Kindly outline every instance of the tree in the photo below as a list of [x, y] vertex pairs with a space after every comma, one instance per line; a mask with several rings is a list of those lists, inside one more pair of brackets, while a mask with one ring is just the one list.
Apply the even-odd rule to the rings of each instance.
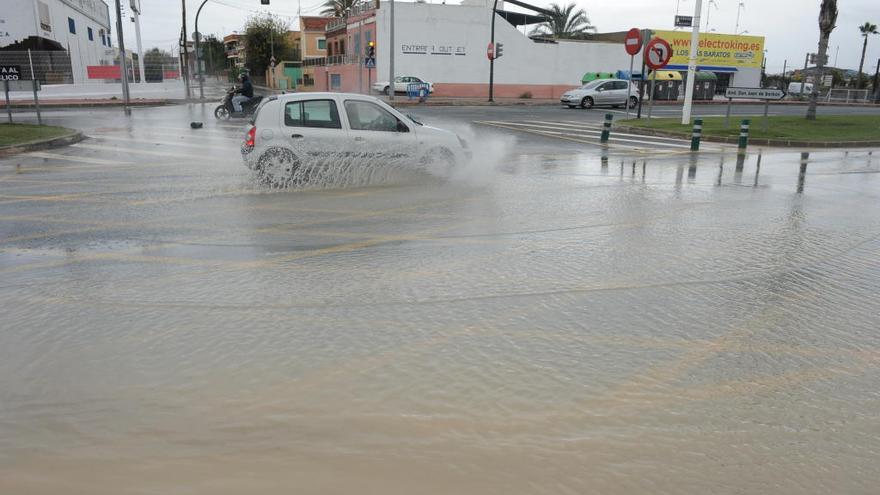
[[227, 61], [224, 43], [216, 36], [212, 34], [207, 36], [200, 41], [200, 47], [201, 52], [200, 59], [204, 61], [204, 65], [206, 73], [211, 74], [216, 74], [226, 68]]
[[863, 25], [859, 26], [859, 29], [864, 39], [859, 68], [857, 77], [858, 82], [857, 87], [862, 89], [862, 72], [863, 70], [867, 44], [869, 35], [876, 34], [880, 34], [877, 29], [877, 25], [866, 21]]
[[178, 66], [176, 58], [169, 53], [158, 48], [153, 48], [144, 53], [144, 62], [145, 76], [144, 80], [147, 82], [161, 82], [164, 78], [163, 70], [169, 70], [176, 71]]
[[820, 35], [818, 47], [818, 54], [816, 62], [817, 84], [814, 84], [810, 97], [806, 117], [807, 120], [816, 120], [816, 109], [820, 84], [824, 73], [825, 59], [827, 55], [828, 42], [831, 33], [836, 26], [836, 22], [838, 14], [837, 4], [836, 0], [822, 0], [818, 22], [820, 31]]
[[288, 37], [288, 25], [278, 17], [268, 13], [252, 16], [246, 21], [244, 39], [246, 64], [252, 74], [262, 76], [268, 68], [273, 52], [277, 60], [290, 50], [290, 41]]
[[321, 12], [321, 15], [337, 17], [347, 17], [351, 11], [361, 0], [326, 0], [324, 4], [324, 8]]
[[595, 27], [591, 25], [586, 13], [583, 9], [574, 10], [577, 7], [575, 3], [571, 3], [563, 7], [553, 2], [548, 9], [553, 13], [548, 20], [540, 25], [532, 31], [531, 35], [547, 35], [559, 39], [582, 39], [587, 37], [591, 32], [595, 31]]

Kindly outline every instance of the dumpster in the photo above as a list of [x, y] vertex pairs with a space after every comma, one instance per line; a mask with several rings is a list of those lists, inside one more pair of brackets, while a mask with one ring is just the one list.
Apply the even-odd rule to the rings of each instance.
[[614, 73], [608, 72], [588, 72], [583, 75], [581, 82], [585, 84], [591, 81], [599, 79], [611, 79], [615, 78]]
[[[682, 84], [682, 78], [680, 73], [676, 71], [656, 71], [656, 80], [653, 97], [656, 100], [677, 100], [679, 95]], [[654, 74], [650, 74], [648, 81], [654, 78]]]
[[714, 97], [718, 78], [713, 72], [699, 71], [695, 73], [694, 100], [712, 100]]

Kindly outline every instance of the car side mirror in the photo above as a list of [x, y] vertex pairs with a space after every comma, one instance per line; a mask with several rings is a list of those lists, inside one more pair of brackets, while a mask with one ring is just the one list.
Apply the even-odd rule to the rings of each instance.
[[397, 132], [409, 132], [409, 128], [402, 121], [398, 120], [397, 123], [396, 128]]

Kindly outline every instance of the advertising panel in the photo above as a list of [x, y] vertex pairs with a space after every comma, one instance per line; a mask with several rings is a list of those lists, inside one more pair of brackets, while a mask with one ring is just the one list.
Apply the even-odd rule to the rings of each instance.
[[[706, 33], [700, 33], [697, 60], [697, 66], [704, 69], [719, 68], [760, 68], [763, 61], [764, 37], [760, 36], [748, 36], [728, 34]], [[675, 69], [687, 69], [689, 55], [691, 31], [676, 31], [654, 30], [654, 36], [665, 39], [672, 46], [673, 52], [668, 68]]]

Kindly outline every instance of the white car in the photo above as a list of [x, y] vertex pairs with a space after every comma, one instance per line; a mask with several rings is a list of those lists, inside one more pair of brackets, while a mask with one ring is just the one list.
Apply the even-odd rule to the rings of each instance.
[[601, 79], [588, 82], [581, 87], [570, 90], [563, 94], [560, 99], [561, 103], [571, 108], [578, 106], [587, 109], [597, 105], [609, 105], [613, 107], [618, 107], [627, 104], [627, 87], [631, 86], [628, 105], [632, 108], [638, 105], [638, 87], [634, 84], [630, 85], [629, 81], [617, 79]]
[[[427, 84], [429, 94], [433, 93], [433, 84], [414, 76], [399, 76], [395, 78], [394, 89], [395, 93], [406, 93], [410, 84]], [[390, 95], [391, 90], [388, 81], [377, 81], [372, 86], [373, 90], [386, 95]]]
[[456, 165], [464, 164], [471, 156], [466, 142], [452, 132], [424, 125], [374, 97], [357, 94], [335, 93], [297, 93], [268, 97], [260, 106], [246, 133], [241, 152], [246, 165], [257, 172], [263, 181], [276, 187], [308, 182], [319, 171], [337, 168], [373, 165], [393, 165], [424, 169], [432, 173], [447, 176]]

